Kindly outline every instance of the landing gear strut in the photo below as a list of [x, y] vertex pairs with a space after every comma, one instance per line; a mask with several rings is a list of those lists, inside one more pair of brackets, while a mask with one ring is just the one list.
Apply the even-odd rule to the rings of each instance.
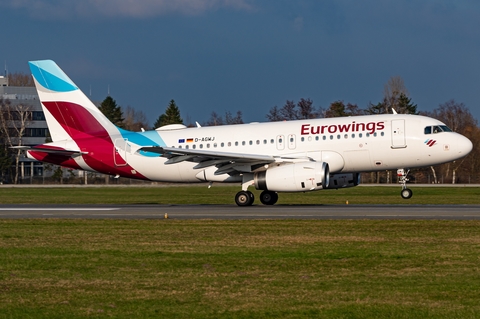
[[405, 199], [408, 199], [412, 197], [413, 193], [411, 189], [407, 188], [406, 184], [409, 180], [407, 177], [408, 174], [410, 170], [407, 170], [405, 173], [405, 169], [398, 169], [397, 171], [398, 181], [402, 186], [401, 197]]

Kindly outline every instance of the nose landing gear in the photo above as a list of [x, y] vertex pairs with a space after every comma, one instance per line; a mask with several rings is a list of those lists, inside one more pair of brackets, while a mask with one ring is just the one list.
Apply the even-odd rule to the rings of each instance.
[[404, 199], [409, 199], [412, 197], [413, 193], [411, 189], [407, 188], [406, 184], [409, 180], [407, 177], [407, 176], [410, 171], [411, 170], [407, 170], [405, 173], [405, 169], [397, 169], [398, 182], [401, 184], [402, 188], [401, 193], [401, 197]]

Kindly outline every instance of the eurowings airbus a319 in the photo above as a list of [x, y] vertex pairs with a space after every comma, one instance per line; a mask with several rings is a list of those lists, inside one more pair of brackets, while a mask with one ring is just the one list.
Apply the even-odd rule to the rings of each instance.
[[409, 169], [439, 164], [456, 160], [465, 156], [473, 149], [470, 139], [452, 131], [442, 122], [425, 116], [396, 114], [361, 116], [219, 126], [190, 128], [177, 124], [164, 126], [152, 131], [135, 132], [127, 131], [112, 124], [61, 69], [52, 60], [42, 60], [29, 63], [51, 136], [52, 142], [32, 147], [27, 150], [28, 157], [69, 168], [109, 174], [114, 176], [165, 182], [235, 182], [242, 186], [234, 198], [238, 206], [251, 206], [254, 201], [253, 193], [247, 189], [251, 186], [263, 191], [259, 200], [266, 205], [276, 204], [279, 192], [301, 192], [357, 186], [361, 172], [380, 171], [397, 169], [402, 189], [401, 194], [402, 198], [410, 198], [413, 192], [405, 186]]

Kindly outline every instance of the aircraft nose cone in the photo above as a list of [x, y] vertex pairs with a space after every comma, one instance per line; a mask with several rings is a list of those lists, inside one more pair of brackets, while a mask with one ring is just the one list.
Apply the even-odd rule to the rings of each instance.
[[456, 144], [458, 152], [461, 156], [465, 156], [469, 154], [472, 151], [473, 147], [473, 143], [467, 138], [463, 136], [460, 136], [457, 140], [457, 144]]

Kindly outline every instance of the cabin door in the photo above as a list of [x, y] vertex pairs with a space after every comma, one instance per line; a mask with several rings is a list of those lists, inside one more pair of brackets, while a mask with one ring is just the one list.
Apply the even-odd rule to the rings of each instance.
[[127, 139], [120, 138], [115, 140], [114, 151], [113, 149], [114, 155], [114, 162], [117, 167], [120, 166], [126, 166], [127, 164]]
[[401, 119], [403, 120], [392, 120], [391, 130], [392, 142], [392, 148], [404, 148], [406, 147], [405, 128], [405, 120]]

